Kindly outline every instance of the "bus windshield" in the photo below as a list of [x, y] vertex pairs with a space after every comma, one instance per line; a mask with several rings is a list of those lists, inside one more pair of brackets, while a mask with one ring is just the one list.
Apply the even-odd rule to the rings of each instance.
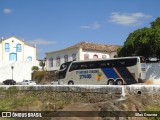
[[69, 66], [71, 63], [72, 62], [65, 62], [67, 63], [63, 63], [60, 67], [60, 70], [58, 72], [58, 79], [62, 79], [65, 78], [66, 74], [67, 71]]

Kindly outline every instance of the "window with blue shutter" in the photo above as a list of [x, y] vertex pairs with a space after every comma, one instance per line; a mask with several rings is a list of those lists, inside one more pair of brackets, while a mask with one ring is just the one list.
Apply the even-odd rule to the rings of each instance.
[[5, 52], [9, 52], [10, 50], [10, 44], [9, 43], [5, 43]]
[[28, 56], [28, 61], [32, 61], [32, 57], [30, 56]]
[[16, 47], [17, 52], [21, 52], [21, 44], [17, 44]]

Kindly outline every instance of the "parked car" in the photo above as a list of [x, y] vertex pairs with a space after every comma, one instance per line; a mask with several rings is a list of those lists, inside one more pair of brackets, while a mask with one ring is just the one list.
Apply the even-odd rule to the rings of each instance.
[[56, 79], [56, 81], [52, 81], [51, 84], [55, 85], [59, 85], [59, 83]]
[[15, 85], [16, 83], [16, 81], [12, 79], [8, 79], [2, 82], [6, 85]]
[[22, 85], [36, 85], [36, 82], [32, 80], [23, 80], [21, 84]]

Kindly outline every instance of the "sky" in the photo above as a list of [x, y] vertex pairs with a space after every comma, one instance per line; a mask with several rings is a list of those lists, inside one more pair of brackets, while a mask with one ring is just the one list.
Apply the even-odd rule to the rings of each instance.
[[98, 0], [0, 0], [0, 37], [6, 38], [8, 37], [15, 36], [18, 38], [23, 39], [28, 43], [32, 44], [36, 44], [37, 48], [37, 59], [45, 59], [45, 53], [62, 49], [78, 43], [83, 41], [86, 42], [91, 42], [95, 43], [104, 44], [123, 45], [127, 38], [130, 33], [140, 28], [146, 27], [150, 27], [150, 23], [160, 16], [160, 0]]

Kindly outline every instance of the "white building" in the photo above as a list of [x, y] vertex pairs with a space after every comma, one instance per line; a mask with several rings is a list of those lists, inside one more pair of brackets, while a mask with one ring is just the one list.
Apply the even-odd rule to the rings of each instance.
[[36, 47], [31, 45], [30, 45], [23, 40], [20, 39], [14, 36], [7, 38], [3, 39], [5, 38], [0, 39], [0, 77], [0, 83], [7, 79], [13, 79], [17, 82], [21, 82], [24, 79], [31, 79], [31, 75], [32, 71], [31, 68], [34, 66], [39, 66], [39, 62], [36, 59]]
[[0, 61], [7, 61], [5, 62], [10, 61], [36, 61], [36, 47], [31, 45], [30, 45], [23, 40], [16, 38], [18, 37], [13, 36], [5, 39], [3, 37], [0, 41]]
[[65, 62], [69, 61], [78, 60], [96, 59], [97, 59], [113, 58], [116, 54], [117, 56], [117, 49], [121, 46], [115, 45], [100, 44], [84, 42], [81, 42], [77, 44], [59, 51], [47, 52], [46, 55], [46, 67], [48, 71], [56, 70], [59, 69], [60, 65]]

